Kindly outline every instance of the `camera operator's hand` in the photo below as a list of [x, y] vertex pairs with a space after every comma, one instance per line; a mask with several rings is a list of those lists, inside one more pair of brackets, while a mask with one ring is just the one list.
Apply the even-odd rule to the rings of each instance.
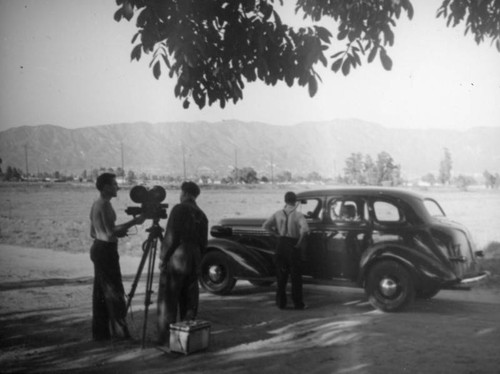
[[137, 225], [141, 225], [146, 220], [146, 216], [144, 214], [140, 214], [140, 215], [134, 218], [134, 224]]
[[115, 232], [115, 236], [118, 238], [122, 238], [126, 236], [127, 236], [128, 230], [128, 229], [124, 227], [117, 230]]

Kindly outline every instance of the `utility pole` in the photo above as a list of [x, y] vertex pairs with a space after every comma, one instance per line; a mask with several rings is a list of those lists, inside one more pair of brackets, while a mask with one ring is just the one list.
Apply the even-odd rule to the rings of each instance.
[[185, 147], [183, 143], [182, 146], [183, 162], [183, 168], [184, 182], [186, 179], [186, 168], [185, 151]]
[[122, 171], [124, 174], [124, 155], [123, 142], [121, 142], [121, 165]]
[[273, 154], [271, 154], [271, 182], [273, 186], [274, 184], [274, 167]]
[[27, 142], [24, 146], [25, 150], [25, 155], [26, 171], [26, 177], [29, 178], [28, 160], [28, 145]]

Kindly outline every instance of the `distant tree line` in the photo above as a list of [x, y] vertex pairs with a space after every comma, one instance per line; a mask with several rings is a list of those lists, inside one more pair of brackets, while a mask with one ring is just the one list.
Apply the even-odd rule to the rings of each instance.
[[[203, 185], [216, 183], [225, 184], [290, 183], [300, 183], [304, 182], [355, 185], [398, 186], [407, 182], [402, 177], [401, 165], [396, 162], [388, 152], [382, 151], [373, 159], [369, 154], [353, 153], [346, 159], [342, 174], [338, 175], [333, 179], [324, 177], [314, 170], [306, 175], [294, 175], [288, 170], [283, 170], [275, 174], [259, 176], [257, 171], [249, 166], [234, 169], [226, 176], [221, 178], [213, 175], [202, 174], [189, 178], [198, 180]], [[127, 184], [131, 185], [139, 183], [155, 182], [166, 184], [179, 184], [186, 178], [182, 176], [160, 175], [130, 170], [125, 171], [122, 167], [102, 167], [86, 169], [79, 175], [71, 174], [67, 175], [58, 171], [51, 173], [43, 172], [27, 175], [20, 168], [7, 166], [4, 174], [2, 167], [2, 161], [0, 157], [0, 180], [9, 181], [38, 180], [94, 182], [102, 172], [113, 172]], [[431, 186], [438, 185], [453, 185], [460, 189], [465, 190], [470, 186], [479, 184], [473, 176], [460, 174], [454, 177], [452, 175], [453, 162], [451, 153], [448, 148], [443, 148], [443, 158], [439, 162], [437, 175], [428, 173], [421, 177], [421, 181]], [[500, 175], [491, 173], [485, 169], [483, 176], [485, 188], [498, 189], [500, 185]]]
[[500, 177], [499, 173], [492, 174], [488, 171], [486, 169], [483, 173], [483, 176], [485, 180], [485, 184], [486, 188], [497, 189], [500, 187]]
[[369, 154], [364, 155], [360, 153], [352, 153], [345, 161], [346, 165], [344, 169], [344, 175], [337, 178], [339, 182], [342, 182], [349, 185], [373, 185], [396, 186], [401, 185], [403, 181], [401, 177], [401, 166], [395, 162], [390, 154], [384, 151], [379, 153], [375, 162]]

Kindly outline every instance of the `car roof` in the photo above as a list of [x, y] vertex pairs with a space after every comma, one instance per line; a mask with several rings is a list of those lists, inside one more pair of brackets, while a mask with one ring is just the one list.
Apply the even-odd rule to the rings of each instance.
[[325, 197], [333, 195], [341, 195], [373, 197], [379, 197], [383, 196], [387, 197], [398, 198], [405, 200], [414, 199], [423, 199], [423, 196], [413, 191], [398, 188], [380, 187], [368, 187], [365, 186], [361, 187], [336, 187], [325, 189], [303, 191], [297, 194], [297, 198], [300, 199], [316, 197]]

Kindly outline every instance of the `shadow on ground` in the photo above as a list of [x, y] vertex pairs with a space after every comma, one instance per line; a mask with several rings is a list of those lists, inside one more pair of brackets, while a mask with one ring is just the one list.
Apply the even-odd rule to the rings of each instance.
[[[202, 292], [199, 318], [211, 322], [211, 342], [208, 350], [187, 356], [164, 352], [154, 345], [156, 329], [156, 304], [151, 305], [148, 312], [148, 327], [143, 331], [144, 312], [144, 295], [139, 287], [133, 301], [129, 321], [135, 340], [95, 343], [90, 340], [90, 308], [91, 284], [68, 280], [62, 293], [82, 295], [64, 302], [47, 300], [46, 304], [31, 305], [27, 303], [0, 314], [0, 366], [3, 372], [103, 372], [130, 372], [153, 373], [167, 372], [231, 373], [298, 372], [321, 373], [343, 372], [376, 373], [385, 371], [383, 359], [371, 357], [367, 352], [387, 349], [384, 339], [398, 349], [415, 349], [411, 344], [400, 338], [412, 333], [404, 330], [419, 331], [418, 320], [425, 317], [438, 325], [453, 322], [460, 324], [477, 311], [478, 305], [443, 299], [416, 302], [409, 311], [393, 314], [385, 314], [371, 308], [361, 290], [313, 286], [306, 286], [304, 291], [308, 309], [299, 312], [292, 309], [280, 310], [274, 306], [274, 288], [254, 287], [246, 283], [237, 286], [233, 294], [222, 297]], [[475, 328], [482, 340], [500, 332], [494, 326], [478, 324]], [[2, 294], [17, 292], [16, 297], [29, 298], [37, 289], [20, 286], [16, 289], [2, 290]], [[145, 330], [145, 349], [141, 348], [141, 337]], [[431, 329], [427, 335], [438, 334], [437, 329]], [[62, 284], [47, 286], [55, 290]], [[468, 361], [457, 364], [469, 365]], [[428, 339], [425, 335], [420, 340]]]

